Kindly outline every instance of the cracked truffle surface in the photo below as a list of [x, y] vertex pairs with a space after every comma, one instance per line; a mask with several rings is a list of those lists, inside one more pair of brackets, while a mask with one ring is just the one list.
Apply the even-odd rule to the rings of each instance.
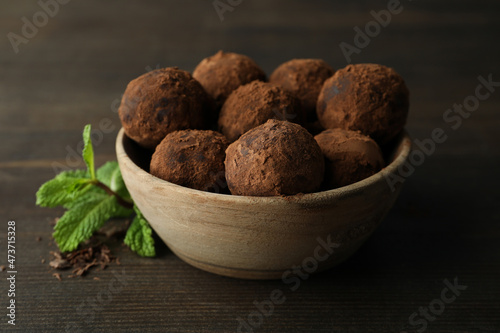
[[358, 130], [367, 135], [382, 145], [388, 142], [403, 130], [407, 117], [409, 106], [409, 92], [403, 79], [394, 69], [379, 64], [357, 64], [348, 66], [335, 72], [333, 76], [325, 81], [317, 102], [317, 113], [319, 121], [324, 128], [340, 128], [350, 130]]
[[272, 119], [246, 133], [228, 147], [225, 160], [226, 172], [226, 179], [231, 193], [235, 195], [262, 196], [293, 195], [299, 193], [306, 193], [313, 192], [319, 189], [324, 175], [324, 158], [320, 148], [310, 133], [298, 124]]
[[370, 138], [357, 132], [340, 129], [329, 129], [322, 132], [314, 137], [321, 149], [325, 158], [325, 177], [323, 185], [327, 189], [331, 189], [348, 185], [357, 182], [370, 176], [376, 173], [384, 167], [384, 161], [381, 150], [376, 142]]
[[205, 191], [218, 192], [225, 186], [225, 173], [224, 169], [225, 151], [228, 145], [226, 138], [220, 133], [209, 130], [182, 130], [168, 134], [156, 148], [151, 160], [150, 173], [157, 177], [179, 185]]
[[149, 149], [154, 149], [167, 134], [177, 130], [192, 128], [203, 128], [204, 120], [210, 106], [208, 97], [202, 87], [188, 72], [172, 67], [171, 68], [157, 69], [140, 76], [129, 83], [124, 94], [118, 111], [121, 122], [126, 134], [140, 145]]
[[217, 108], [220, 108], [229, 95], [237, 88], [242, 85], [249, 83], [255, 80], [266, 81], [266, 76], [262, 69], [250, 58], [244, 55], [234, 53], [219, 51], [215, 55], [205, 58], [198, 64], [193, 73], [193, 77], [200, 82], [204, 89], [214, 100]]
[[299, 99], [309, 122], [313, 122], [317, 119], [316, 112], [316, 106], [318, 97], [325, 80], [332, 76], [335, 71], [324, 61], [320, 59], [293, 59], [282, 64], [275, 69], [269, 78], [269, 82], [275, 84], [296, 95]]
[[281, 88], [272, 84], [259, 81], [254, 81], [236, 89], [227, 99], [222, 108], [219, 117], [218, 123], [220, 131], [232, 142], [239, 138], [244, 133], [264, 123], [270, 119], [286, 120], [301, 123], [303, 118], [300, 103], [295, 96]]

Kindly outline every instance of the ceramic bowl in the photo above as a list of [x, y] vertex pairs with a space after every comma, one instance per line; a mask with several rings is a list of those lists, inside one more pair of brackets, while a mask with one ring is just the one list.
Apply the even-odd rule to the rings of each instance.
[[133, 199], [157, 234], [176, 255], [184, 261], [205, 271], [232, 277], [254, 279], [273, 279], [286, 278], [293, 266], [301, 266], [305, 272], [314, 273], [333, 267], [351, 256], [374, 231], [391, 208], [398, 196], [402, 183], [392, 184], [389, 180], [407, 160], [411, 149], [411, 142], [406, 132], [398, 139], [387, 158], [389, 164], [378, 173], [357, 183], [327, 191], [283, 197], [261, 197], [237, 196], [200, 191], [180, 186], [155, 177], [148, 173], [150, 155], [127, 137], [122, 128], [117, 136], [116, 147], [117, 157], [125, 183]]

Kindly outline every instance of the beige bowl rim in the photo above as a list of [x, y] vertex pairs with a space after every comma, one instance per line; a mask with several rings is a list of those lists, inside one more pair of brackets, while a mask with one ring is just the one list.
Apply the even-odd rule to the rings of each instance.
[[180, 195], [191, 196], [189, 195], [204, 196], [208, 199], [221, 200], [226, 202], [235, 204], [247, 202], [257, 203], [270, 205], [277, 204], [282, 204], [284, 200], [307, 204], [322, 201], [327, 201], [332, 199], [351, 195], [363, 189], [381, 181], [386, 181], [391, 174], [397, 174], [400, 167], [406, 162], [411, 150], [411, 140], [406, 131], [402, 134], [400, 141], [395, 147], [395, 152], [400, 152], [390, 163], [377, 173], [367, 178], [355, 183], [342, 187], [325, 191], [289, 196], [271, 196], [267, 197], [249, 196], [241, 196], [215, 193], [197, 190], [182, 186], [163, 180], [152, 175], [137, 165], [127, 154], [123, 145], [124, 130], [122, 127], [117, 135], [116, 146], [116, 153], [129, 161], [128, 165], [137, 176], [145, 177], [149, 177], [154, 185], [161, 187], [175, 187], [176, 192]]

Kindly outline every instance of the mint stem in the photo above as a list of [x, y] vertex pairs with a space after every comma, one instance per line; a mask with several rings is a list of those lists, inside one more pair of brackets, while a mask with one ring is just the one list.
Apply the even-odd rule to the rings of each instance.
[[108, 194], [116, 197], [119, 204], [126, 208], [131, 209], [133, 209], [134, 205], [133, 202], [130, 201], [123, 198], [117, 193], [110, 189], [108, 186], [101, 182], [97, 180], [96, 180], [91, 183], [93, 184], [104, 190]]

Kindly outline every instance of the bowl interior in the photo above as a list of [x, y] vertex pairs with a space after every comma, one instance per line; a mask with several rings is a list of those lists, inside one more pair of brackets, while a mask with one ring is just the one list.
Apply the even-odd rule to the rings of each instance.
[[[333, 196], [352, 191], [364, 186], [382, 176], [386, 177], [390, 174], [395, 172], [407, 159], [412, 146], [410, 138], [405, 130], [387, 144], [381, 147], [386, 166], [380, 171], [372, 176], [355, 183], [346, 186], [333, 189], [322, 190], [314, 193], [301, 194], [285, 197], [289, 200], [295, 199], [300, 200], [314, 200], [323, 196]], [[284, 197], [279, 196], [275, 197], [258, 197], [238, 196], [230, 195], [229, 191], [222, 191], [219, 193], [206, 192], [177, 185], [161, 179], [149, 174], [150, 163], [152, 155], [154, 151], [141, 147], [134, 141], [127, 136], [122, 128], [119, 133], [117, 139], [117, 149], [123, 152], [126, 156], [137, 168], [137, 172], [145, 172], [160, 184], [165, 183], [182, 188], [186, 191], [209, 196], [215, 195], [219, 196], [224, 195], [228, 195], [235, 200], [240, 200], [245, 198], [248, 200], [254, 200], [257, 198], [261, 198], [266, 201], [276, 200], [281, 201]]]

